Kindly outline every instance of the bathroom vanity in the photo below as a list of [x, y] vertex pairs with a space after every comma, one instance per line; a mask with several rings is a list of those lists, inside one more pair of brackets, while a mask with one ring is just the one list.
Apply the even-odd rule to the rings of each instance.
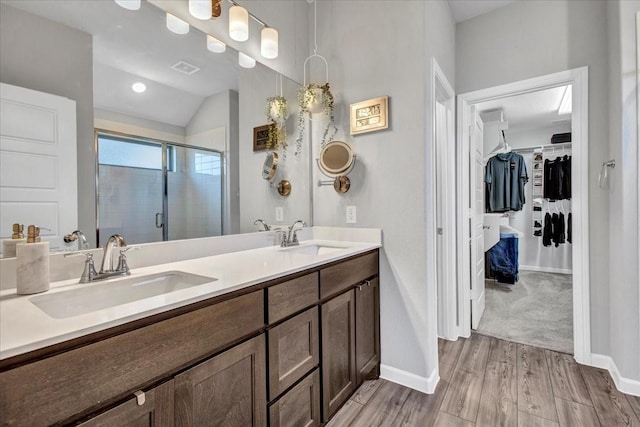
[[[57, 333], [59, 338], [40, 341], [48, 344], [20, 343], [14, 355], [0, 359], [0, 424], [5, 425], [40, 425], [61, 424], [102, 425], [168, 425], [275, 426], [318, 425], [327, 421], [365, 379], [378, 377], [380, 360], [379, 327], [379, 244], [351, 244], [324, 255], [316, 244], [316, 254], [305, 253], [305, 242], [294, 252], [272, 247], [196, 259], [141, 269], [143, 274], [161, 269], [178, 270], [218, 278], [212, 283], [177, 292], [190, 296], [179, 303], [168, 298], [166, 306], [96, 325], [95, 313], [77, 316], [77, 332], [63, 331], [67, 326], [49, 327], [49, 335]], [[49, 323], [71, 324], [65, 319], [51, 319]], [[192, 297], [195, 288], [205, 288], [202, 295]], [[118, 311], [110, 308], [102, 310], [102, 316]]]

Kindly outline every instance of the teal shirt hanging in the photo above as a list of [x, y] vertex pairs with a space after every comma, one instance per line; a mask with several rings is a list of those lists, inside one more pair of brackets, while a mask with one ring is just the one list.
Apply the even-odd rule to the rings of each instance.
[[487, 206], [487, 212], [493, 212], [517, 211], [522, 210], [525, 203], [525, 192], [524, 187], [528, 180], [526, 165], [523, 156], [513, 152], [501, 153], [489, 159], [486, 167], [485, 180], [488, 189]]

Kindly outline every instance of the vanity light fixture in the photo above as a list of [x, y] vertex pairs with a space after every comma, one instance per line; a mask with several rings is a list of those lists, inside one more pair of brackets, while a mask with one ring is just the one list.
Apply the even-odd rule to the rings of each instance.
[[188, 23], [173, 15], [167, 12], [166, 15], [166, 25], [169, 30], [176, 34], [184, 35], [188, 33], [190, 28]]
[[134, 92], [138, 93], [142, 93], [146, 91], [146, 86], [144, 83], [140, 82], [135, 82], [131, 87]]
[[261, 55], [265, 58], [270, 59], [275, 59], [278, 55], [278, 31], [271, 27], [266, 26], [262, 29], [261, 36]]
[[226, 48], [226, 44], [218, 39], [212, 36], [207, 34], [207, 49], [215, 53], [221, 53], [225, 52]]
[[249, 36], [249, 26], [248, 22], [249, 14], [245, 8], [235, 3], [229, 9], [229, 35], [234, 40], [242, 42], [247, 40]]
[[201, 20], [207, 20], [212, 18], [213, 5], [211, 0], [189, 0], [188, 5], [189, 13], [194, 17]]
[[116, 4], [128, 10], [139, 10], [141, 6], [141, 0], [114, 0]]
[[254, 68], [256, 64], [256, 60], [245, 54], [241, 52], [238, 52], [239, 61], [239, 65], [244, 68], [251, 69], [249, 68]]

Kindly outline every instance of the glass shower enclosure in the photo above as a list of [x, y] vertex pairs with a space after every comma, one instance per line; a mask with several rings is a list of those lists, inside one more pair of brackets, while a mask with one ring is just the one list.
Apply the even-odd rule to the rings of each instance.
[[218, 236], [222, 234], [222, 224], [224, 176], [224, 165], [222, 153], [214, 150], [104, 132], [97, 132], [97, 203], [98, 243], [103, 246], [110, 235], [121, 234], [129, 244], [134, 244], [204, 237]]

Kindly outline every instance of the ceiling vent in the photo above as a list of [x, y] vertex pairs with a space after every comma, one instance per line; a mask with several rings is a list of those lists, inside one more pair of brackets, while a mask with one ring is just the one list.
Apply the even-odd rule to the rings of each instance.
[[201, 69], [191, 64], [184, 61], [180, 61], [175, 64], [170, 67], [170, 68], [182, 73], [189, 75], [191, 75], [199, 71]]

